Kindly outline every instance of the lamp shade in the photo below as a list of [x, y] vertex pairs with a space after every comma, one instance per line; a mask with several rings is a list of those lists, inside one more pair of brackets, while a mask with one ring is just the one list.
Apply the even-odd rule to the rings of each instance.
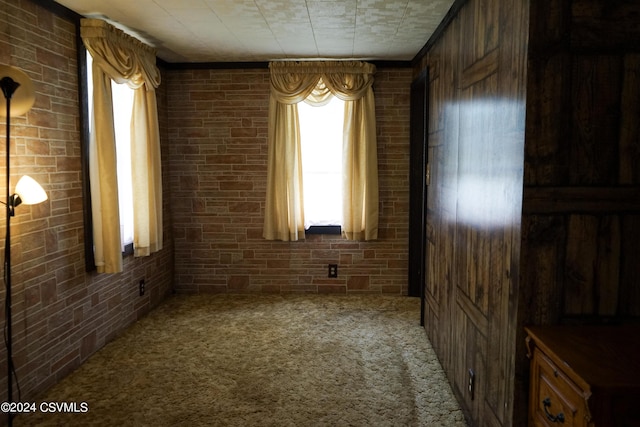
[[46, 193], [39, 183], [29, 176], [25, 174], [18, 182], [15, 189], [15, 193], [19, 196], [23, 204], [32, 205], [44, 202], [48, 197]]
[[[0, 81], [2, 81], [3, 88], [7, 77], [20, 85], [16, 89], [11, 98], [10, 107], [10, 116], [13, 117], [25, 114], [33, 106], [35, 99], [35, 92], [33, 84], [31, 80], [27, 74], [17, 68], [6, 65], [0, 65]], [[7, 113], [6, 108], [0, 105], [0, 116], [5, 117]]]

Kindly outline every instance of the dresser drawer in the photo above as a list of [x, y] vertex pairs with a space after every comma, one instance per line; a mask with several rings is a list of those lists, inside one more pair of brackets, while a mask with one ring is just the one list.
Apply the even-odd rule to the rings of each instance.
[[531, 417], [534, 425], [539, 426], [573, 426], [586, 427], [590, 418], [583, 391], [564, 374], [561, 369], [542, 352], [536, 348], [533, 355], [532, 372], [531, 378], [533, 387], [531, 391], [530, 400]]
[[[620, 324], [613, 325], [557, 325], [525, 327], [527, 354], [531, 361], [529, 399], [529, 426], [633, 427], [640, 427], [640, 412], [638, 408], [640, 400], [640, 370], [637, 365], [640, 352], [640, 323]], [[556, 417], [562, 413], [563, 423]]]

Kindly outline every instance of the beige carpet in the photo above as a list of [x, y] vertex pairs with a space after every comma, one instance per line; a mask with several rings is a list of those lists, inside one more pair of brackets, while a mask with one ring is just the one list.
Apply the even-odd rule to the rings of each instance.
[[15, 418], [15, 426], [366, 426], [465, 426], [464, 419], [419, 320], [419, 299], [410, 297], [297, 295], [275, 296], [247, 295], [197, 295], [171, 297], [159, 307], [93, 356], [76, 371], [36, 401], [85, 403], [89, 412], [65, 414], [22, 414]]

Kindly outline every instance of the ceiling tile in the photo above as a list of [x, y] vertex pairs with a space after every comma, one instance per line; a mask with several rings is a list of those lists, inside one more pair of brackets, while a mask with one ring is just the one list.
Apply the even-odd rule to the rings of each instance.
[[61, 4], [84, 16], [101, 17], [156, 48], [159, 57], [168, 62], [266, 61], [285, 58], [362, 58], [382, 60], [410, 60], [419, 52], [448, 11], [454, 0], [107, 0], [56, 0]]

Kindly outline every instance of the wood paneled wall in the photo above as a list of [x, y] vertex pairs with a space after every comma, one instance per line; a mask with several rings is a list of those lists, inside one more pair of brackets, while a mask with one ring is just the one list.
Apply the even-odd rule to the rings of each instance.
[[[528, 11], [523, 1], [516, 5], [500, 0], [468, 1], [415, 71], [428, 67], [430, 75], [429, 96], [428, 153], [431, 181], [427, 191], [427, 256], [425, 326], [461, 404], [472, 422], [490, 425], [511, 425], [512, 416], [516, 309], [522, 192], [525, 119], [525, 64]], [[473, 391], [468, 391], [470, 370], [474, 373]]]
[[[640, 192], [638, 167], [640, 154], [640, 3], [629, 0], [554, 0], [546, 2], [509, 2], [505, 0], [469, 0], [416, 66], [414, 76], [428, 66], [430, 75], [428, 155], [432, 180], [428, 188], [426, 292], [425, 326], [467, 417], [475, 425], [525, 425], [528, 390], [528, 361], [525, 356], [523, 325], [638, 318], [640, 311], [640, 262]], [[469, 368], [475, 372], [475, 393], [468, 392]]]
[[640, 295], [637, 284], [640, 273], [640, 185], [639, 167], [640, 148], [640, 3], [628, 1], [608, 2], [592, 0], [556, 1], [551, 8], [534, 5], [532, 14], [527, 105], [527, 136], [524, 177], [525, 191], [523, 218], [523, 251], [537, 262], [522, 261], [522, 278], [528, 282], [526, 289], [540, 288], [536, 284], [545, 283], [545, 297], [540, 299], [539, 292], [526, 293], [525, 321], [533, 323], [556, 323], [576, 316], [621, 317], [640, 315]]
[[523, 325], [594, 322], [615, 322], [640, 316], [640, 185], [640, 44], [640, 2], [629, 0], [618, 1], [592, 0], [555, 0], [548, 2], [532, 2], [529, 49], [526, 140], [520, 271], [521, 277], [516, 379], [524, 395], [528, 381], [528, 361], [525, 356]]

